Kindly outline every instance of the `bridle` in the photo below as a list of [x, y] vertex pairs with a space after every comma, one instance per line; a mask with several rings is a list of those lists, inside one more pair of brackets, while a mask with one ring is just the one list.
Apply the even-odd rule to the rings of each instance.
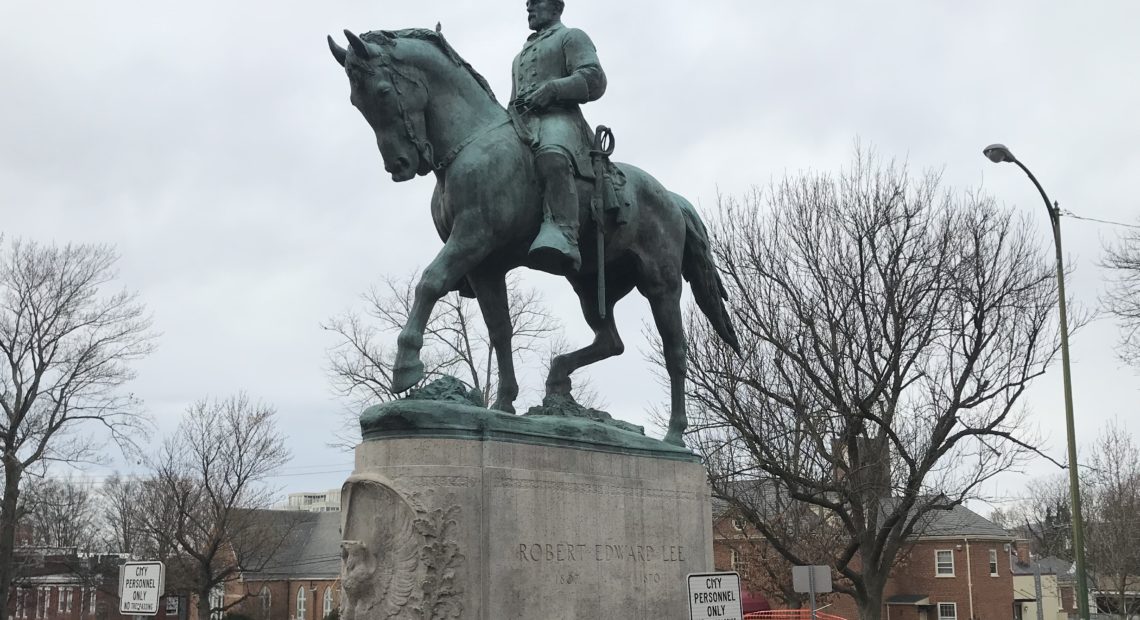
[[405, 102], [405, 97], [400, 85], [400, 81], [396, 77], [420, 86], [427, 92], [427, 87], [423, 80], [402, 71], [385, 56], [374, 54], [368, 58], [369, 62], [368, 67], [374, 75], [382, 71], [387, 74], [381, 76], [390, 83], [398, 112], [401, 117], [405, 138], [414, 145], [421, 157], [423, 157], [436, 169], [434, 161], [434, 147], [425, 135], [421, 141], [418, 135]]
[[434, 160], [435, 148], [427, 137], [419, 138], [404, 99], [404, 94], [396, 77], [416, 85], [423, 89], [426, 97], [430, 97], [430, 92], [424, 80], [400, 70], [388, 57], [375, 54], [369, 57], [369, 69], [387, 71], [385, 77], [392, 86], [397, 108], [402, 120], [405, 138], [415, 146], [418, 152], [430, 165], [434, 172], [443, 172], [455, 160], [465, 147], [493, 130], [510, 122], [509, 118], [497, 123], [492, 123], [481, 130], [473, 132], [448, 152], [438, 161]]

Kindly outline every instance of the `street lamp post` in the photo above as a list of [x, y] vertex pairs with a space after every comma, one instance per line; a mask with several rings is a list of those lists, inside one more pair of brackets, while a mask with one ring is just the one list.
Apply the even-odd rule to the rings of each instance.
[[982, 150], [985, 156], [995, 163], [1011, 162], [1020, 167], [1034, 184], [1044, 200], [1050, 219], [1056, 252], [1056, 268], [1058, 287], [1063, 379], [1065, 406], [1073, 543], [1076, 572], [1076, 585], [1075, 589], [1079, 618], [1083, 620], [1089, 620], [1088, 591], [1082, 518], [1072, 397], [1066, 301], [1064, 283], [1064, 273], [1060, 225], [1060, 212], [1059, 205], [1050, 201], [1043, 188], [1029, 169], [1016, 158], [1008, 148], [1001, 144], [993, 144]]

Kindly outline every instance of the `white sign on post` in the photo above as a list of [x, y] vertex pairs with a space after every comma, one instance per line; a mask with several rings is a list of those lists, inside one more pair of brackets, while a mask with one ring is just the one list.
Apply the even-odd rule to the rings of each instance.
[[146, 615], [155, 615], [159, 614], [160, 598], [164, 591], [164, 565], [160, 562], [128, 562], [120, 567], [119, 594], [120, 603], [119, 610], [121, 614]]
[[812, 620], [817, 620], [816, 593], [827, 593], [832, 591], [832, 585], [830, 567], [817, 565], [815, 566], [795, 566], [792, 571], [793, 581], [793, 590], [797, 592], [804, 592], [809, 593], [809, 600]]
[[793, 584], [793, 591], [803, 593], [828, 593], [832, 591], [831, 572], [829, 566], [794, 566], [792, 570]]
[[694, 574], [688, 575], [688, 595], [690, 611], [690, 620], [743, 620], [739, 575], [734, 572]]

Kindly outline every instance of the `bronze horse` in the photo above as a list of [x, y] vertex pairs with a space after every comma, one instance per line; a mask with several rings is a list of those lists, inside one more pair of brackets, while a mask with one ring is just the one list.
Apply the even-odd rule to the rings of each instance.
[[[425, 375], [420, 355], [425, 327], [435, 303], [449, 291], [458, 290], [476, 296], [498, 361], [500, 380], [493, 408], [512, 413], [518, 392], [512, 356], [512, 335], [505, 280], [508, 271], [527, 264], [527, 251], [542, 222], [541, 199], [531, 149], [520, 137], [484, 78], [456, 53], [437, 30], [374, 31], [359, 37], [345, 30], [350, 45], [343, 49], [329, 36], [331, 52], [348, 73], [352, 101], [374, 130], [385, 168], [397, 183], [433, 172], [437, 178], [430, 211], [444, 246], [421, 275], [407, 323], [399, 334], [392, 389], [399, 394], [415, 385]], [[579, 298], [584, 317], [596, 336], [590, 345], [553, 359], [546, 383], [547, 395], [570, 394], [570, 375], [579, 368], [622, 353], [624, 349], [613, 318], [613, 305], [635, 288], [648, 300], [662, 341], [665, 364], [670, 381], [671, 411], [666, 441], [680, 446], [687, 423], [685, 412], [686, 345], [680, 302], [683, 278], [689, 281], [697, 303], [721, 338], [738, 350], [737, 339], [723, 300], [727, 298], [710, 251], [706, 229], [691, 204], [636, 167], [618, 163], [627, 180], [626, 192], [633, 204], [629, 221], [620, 225], [611, 217], [604, 218], [604, 266], [597, 263], [596, 225], [587, 208], [593, 187], [580, 180], [582, 268], [568, 279]], [[597, 286], [598, 268], [605, 268], [604, 313], [600, 312]]]

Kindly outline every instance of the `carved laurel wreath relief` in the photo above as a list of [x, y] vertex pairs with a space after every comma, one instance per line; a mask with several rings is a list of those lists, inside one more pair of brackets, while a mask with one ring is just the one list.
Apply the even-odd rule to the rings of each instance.
[[430, 510], [423, 509], [394, 489], [388, 480], [372, 473], [351, 476], [342, 487], [345, 512], [342, 548], [344, 601], [342, 610], [345, 620], [443, 620], [461, 617], [463, 609], [463, 588], [458, 571], [465, 560], [455, 539], [461, 510], [458, 505]]

